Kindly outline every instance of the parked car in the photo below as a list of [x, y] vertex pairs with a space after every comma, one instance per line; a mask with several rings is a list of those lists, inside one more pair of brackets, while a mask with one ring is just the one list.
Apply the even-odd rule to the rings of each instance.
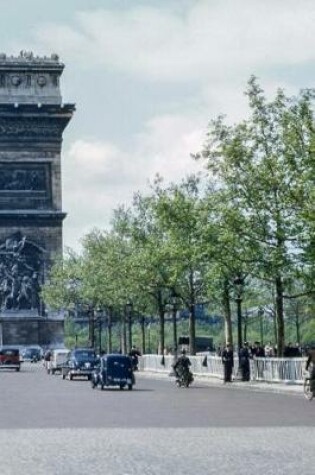
[[78, 348], [71, 351], [67, 360], [62, 366], [61, 370], [61, 374], [63, 379], [67, 378], [71, 380], [75, 377], [87, 377], [87, 380], [91, 378], [92, 371], [97, 363], [97, 359], [96, 354], [94, 350], [90, 348]]
[[48, 374], [55, 374], [55, 372], [61, 372], [62, 370], [63, 365], [67, 362], [69, 358], [70, 350], [65, 348], [61, 348], [63, 349], [55, 349], [51, 350], [50, 354], [50, 358], [48, 362], [47, 360], [45, 366]]
[[129, 390], [132, 390], [135, 383], [135, 377], [133, 371], [131, 358], [129, 356], [117, 354], [109, 354], [100, 358], [99, 363], [92, 373], [91, 381], [91, 385], [93, 389], [98, 386], [102, 389], [109, 386], [118, 386], [122, 391], [127, 386]]
[[21, 352], [21, 357], [23, 360], [24, 361], [37, 362], [41, 360], [42, 356], [42, 349], [39, 347], [25, 347]]
[[0, 369], [15, 369], [16, 371], [20, 371], [21, 362], [20, 359], [20, 352], [18, 348], [1, 346], [3, 347], [0, 347]]

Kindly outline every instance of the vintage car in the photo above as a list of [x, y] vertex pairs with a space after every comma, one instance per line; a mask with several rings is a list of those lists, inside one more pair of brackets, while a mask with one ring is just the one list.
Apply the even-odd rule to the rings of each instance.
[[1, 348], [0, 346], [0, 369], [13, 369], [16, 371], [20, 371], [21, 362], [20, 359], [20, 352], [18, 348], [2, 346]]
[[42, 357], [42, 349], [39, 347], [25, 347], [21, 352], [21, 357], [23, 361], [29, 361], [33, 363], [36, 362], [40, 361]]
[[93, 389], [99, 386], [102, 390], [106, 387], [113, 386], [118, 386], [122, 391], [127, 386], [129, 390], [132, 390], [135, 383], [135, 379], [132, 367], [132, 361], [129, 356], [118, 354], [109, 354], [100, 358], [99, 363], [92, 373], [91, 381], [91, 385]]
[[47, 373], [52, 375], [56, 373], [57, 372], [61, 372], [62, 370], [63, 365], [67, 362], [69, 358], [70, 350], [65, 348], [61, 348], [63, 349], [52, 349], [50, 353], [50, 359], [46, 362], [45, 366], [47, 371]]
[[75, 377], [87, 377], [87, 379], [91, 379], [91, 375], [94, 368], [97, 363], [97, 358], [94, 349], [88, 348], [78, 348], [71, 350], [66, 362], [62, 365], [61, 370], [61, 374], [63, 379], [67, 378], [67, 379], [71, 380]]

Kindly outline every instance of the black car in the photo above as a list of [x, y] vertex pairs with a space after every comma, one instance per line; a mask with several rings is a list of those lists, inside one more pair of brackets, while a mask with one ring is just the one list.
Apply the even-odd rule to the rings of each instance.
[[129, 390], [132, 390], [135, 383], [135, 379], [133, 371], [132, 362], [131, 358], [129, 356], [117, 354], [109, 354], [100, 358], [99, 363], [92, 373], [91, 381], [91, 385], [93, 389], [99, 386], [102, 390], [104, 387], [117, 386], [122, 390], [127, 386]]
[[27, 347], [21, 352], [21, 356], [23, 360], [24, 361], [37, 362], [41, 360], [42, 356], [42, 351], [40, 348], [36, 347]]
[[97, 358], [96, 354], [94, 350], [90, 348], [78, 348], [71, 351], [68, 359], [63, 365], [61, 369], [62, 379], [69, 378], [67, 379], [71, 380], [75, 377], [87, 377], [87, 379], [91, 379], [91, 375], [93, 370], [97, 363]]

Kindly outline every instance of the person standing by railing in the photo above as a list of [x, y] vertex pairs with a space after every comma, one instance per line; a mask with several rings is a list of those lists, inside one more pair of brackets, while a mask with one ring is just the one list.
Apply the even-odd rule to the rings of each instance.
[[315, 347], [313, 347], [313, 348], [309, 350], [309, 353], [305, 368], [309, 373], [310, 375], [310, 387], [312, 392], [315, 393]]
[[224, 368], [224, 383], [228, 382], [232, 382], [232, 375], [234, 364], [234, 358], [232, 345], [229, 343], [227, 343], [226, 348], [223, 350], [222, 355], [222, 361]]
[[240, 350], [239, 355], [239, 361], [242, 381], [250, 381], [250, 355], [249, 346], [247, 342], [244, 342], [244, 344]]

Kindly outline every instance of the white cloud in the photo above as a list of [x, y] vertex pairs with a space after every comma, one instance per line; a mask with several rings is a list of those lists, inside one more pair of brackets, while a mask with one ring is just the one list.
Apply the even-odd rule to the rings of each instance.
[[[161, 102], [158, 109], [165, 112], [149, 119], [141, 117], [141, 109], [128, 111], [131, 122], [136, 115], [138, 122], [143, 120], [142, 132], [132, 137], [117, 138], [115, 143], [100, 136], [94, 139], [76, 138], [63, 158], [64, 208], [70, 213], [65, 223], [65, 242], [74, 247], [78, 239], [94, 226], [107, 227], [113, 209], [121, 203], [130, 203], [133, 192], [146, 190], [148, 181], [158, 172], [169, 181], [176, 181], [199, 168], [188, 155], [200, 149], [208, 121], [221, 113], [227, 114], [229, 121], [241, 120], [248, 112], [243, 92], [248, 78], [253, 72], [261, 76], [261, 84], [268, 94], [281, 85], [289, 94], [297, 92], [292, 85], [293, 81], [280, 79], [275, 68], [291, 67], [296, 69], [308, 63], [313, 64], [315, 57], [315, 37], [312, 32], [315, 21], [314, 0], [227, 0], [221, 1], [197, 0], [184, 10], [168, 8], [167, 2], [159, 8], [139, 7], [136, 1], [124, 9], [105, 9], [80, 11], [73, 15], [72, 23], [46, 23], [35, 27], [32, 49], [39, 55], [55, 50], [77, 75], [83, 68], [92, 74], [107, 74], [109, 70], [119, 74], [121, 83], [125, 82], [127, 90], [130, 77], [145, 87], [146, 81], [153, 82]], [[89, 109], [82, 112], [93, 118], [87, 134], [93, 133], [93, 121], [100, 119], [91, 99]], [[95, 98], [98, 93], [92, 94], [93, 85], [85, 85], [82, 95]], [[168, 103], [171, 89], [178, 83], [179, 87], [172, 106]], [[164, 102], [158, 86], [171, 84]], [[180, 90], [189, 91], [190, 97], [180, 95]], [[134, 102], [143, 100], [140, 93]], [[17, 51], [28, 46], [24, 43]], [[108, 108], [104, 113], [112, 114]]]
[[46, 24], [38, 28], [36, 34], [37, 40], [42, 48], [57, 49], [68, 60], [75, 60], [88, 67], [93, 63], [105, 66], [110, 69], [156, 80], [180, 81], [222, 78], [228, 74], [251, 73], [255, 68], [274, 65], [301, 64], [315, 59], [315, 38], [313, 34], [313, 26], [315, 22], [315, 12], [313, 0], [303, 0], [299, 2], [295, 0], [226, 0], [222, 2], [212, 2], [200, 0], [180, 15], [176, 12], [166, 8], [134, 7], [123, 10], [104, 10], [78, 12], [74, 26]]
[[127, 152], [119, 149], [116, 145], [99, 141], [76, 140], [63, 156], [64, 197], [64, 209], [69, 213], [64, 225], [65, 242], [68, 246], [76, 247], [78, 238], [86, 233], [94, 227], [104, 228], [108, 227], [113, 210], [122, 204], [129, 205], [135, 192], [139, 191], [144, 192], [148, 191], [148, 184], [158, 172], [167, 181], [178, 181], [189, 174], [200, 171], [202, 167], [191, 159], [190, 153], [199, 149], [204, 131], [193, 119], [169, 115], [154, 118], [148, 122], [143, 133], [135, 137], [133, 148]]

